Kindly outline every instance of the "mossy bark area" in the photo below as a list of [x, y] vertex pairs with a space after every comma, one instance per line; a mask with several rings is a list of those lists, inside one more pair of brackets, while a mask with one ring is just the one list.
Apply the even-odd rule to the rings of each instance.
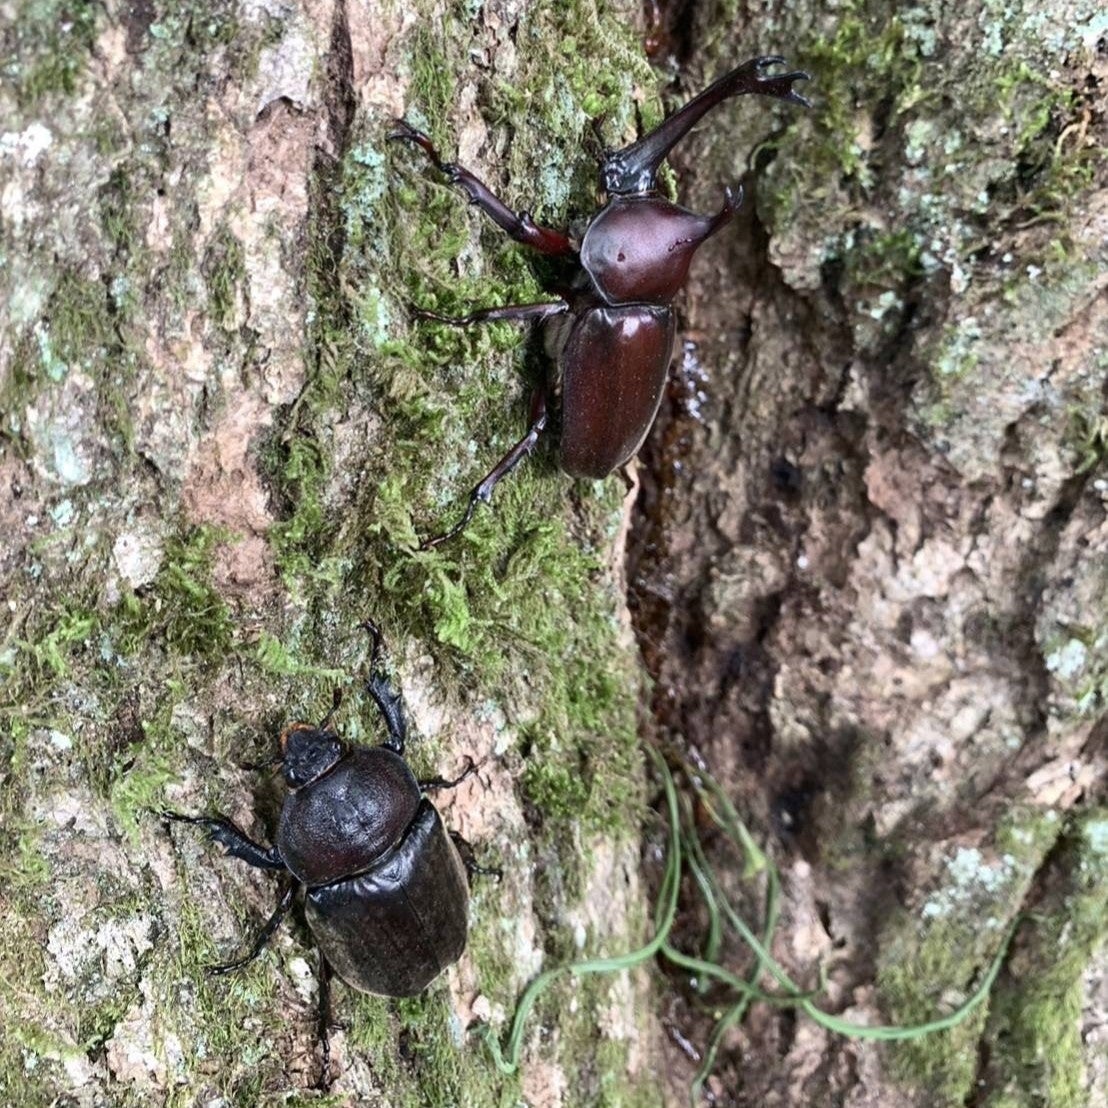
[[501, 1030], [524, 983], [552, 960], [625, 949], [641, 940], [649, 913], [637, 866], [646, 798], [634, 717], [640, 681], [621, 603], [622, 482], [573, 486], [542, 452], [452, 546], [421, 554], [415, 539], [453, 523], [474, 480], [521, 433], [529, 347], [507, 327], [469, 334], [410, 322], [408, 308], [526, 300], [539, 290], [533, 268], [408, 149], [385, 142], [391, 119], [407, 114], [517, 203], [558, 224], [593, 200], [578, 154], [588, 117], [604, 112], [614, 134], [630, 133], [636, 100], [650, 117], [655, 84], [635, 39], [633, 5], [313, 3], [94, 4], [46, 1], [2, 9], [3, 331], [3, 645], [0, 1100], [14, 1104], [270, 1103], [316, 1096], [315, 957], [302, 923], [287, 927], [264, 958], [236, 977], [209, 979], [203, 967], [239, 953], [275, 904], [275, 882], [224, 857], [193, 828], [166, 825], [158, 811], [222, 812], [264, 840], [280, 805], [279, 781], [240, 767], [268, 756], [285, 721], [324, 716], [336, 685], [347, 693], [336, 724], [351, 741], [378, 742], [383, 732], [357, 682], [367, 663], [366, 616], [381, 623], [412, 718], [411, 762], [424, 777], [478, 761], [478, 772], [439, 806], [503, 878], [474, 885], [471, 944], [461, 962], [423, 996], [399, 1004], [338, 989], [333, 1104], [657, 1103], [654, 1027], [645, 977], [563, 986], [536, 1010], [520, 1078], [501, 1079], [471, 1027], [482, 1020]]
[[[688, 741], [729, 785], [782, 864], [788, 903], [774, 951], [814, 988], [818, 961], [828, 967], [830, 1004], [863, 1023], [916, 1023], [947, 1014], [965, 998], [1017, 913], [1026, 912], [990, 1003], [960, 1028], [897, 1047], [840, 1040], [793, 1016], [761, 1012], [727, 1040], [715, 1090], [742, 1105], [1088, 1105], [1104, 1103], [1105, 709], [1108, 602], [1104, 404], [1108, 369], [1105, 19], [1100, 4], [903, 6], [851, 1], [767, 16], [762, 5], [698, 4], [673, 26], [682, 97], [741, 53], [780, 52], [812, 72], [813, 111], [800, 115], [744, 104], [723, 112], [674, 158], [685, 203], [708, 210], [758, 142], [743, 226], [711, 242], [697, 259], [687, 299], [684, 355], [645, 459], [645, 489], [633, 527], [629, 578], [660, 729]], [[705, 1032], [692, 1008], [681, 1026], [695, 1042]], [[672, 1051], [676, 1087], [688, 1083], [681, 1053]], [[758, 896], [734, 881], [735, 894], [755, 912]]]

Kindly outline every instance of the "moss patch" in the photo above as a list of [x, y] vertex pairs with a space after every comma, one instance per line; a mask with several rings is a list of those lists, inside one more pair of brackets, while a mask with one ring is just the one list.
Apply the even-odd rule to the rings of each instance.
[[216, 528], [194, 527], [167, 542], [164, 559], [152, 586], [141, 596], [130, 594], [120, 604], [122, 632], [118, 648], [130, 653], [154, 638], [160, 638], [169, 651], [194, 659], [222, 660], [231, 648], [235, 627], [228, 606], [211, 584], [213, 549], [224, 535]]
[[4, 62], [0, 63], [0, 72], [13, 84], [22, 107], [29, 108], [51, 93], [72, 94], [85, 67], [96, 36], [98, 16], [103, 12], [101, 6], [91, 0], [33, 0], [20, 6], [19, 17], [5, 29], [1, 40]]
[[[895, 1023], [907, 1025], [925, 1022], [963, 1003], [982, 969], [989, 962], [1004, 937], [1014, 906], [1021, 903], [1032, 878], [1059, 833], [1060, 822], [1053, 813], [1015, 808], [998, 830], [995, 849], [959, 848], [946, 861], [943, 878], [915, 915], [891, 922], [882, 936], [876, 987]], [[977, 1045], [989, 1014], [984, 1005], [955, 1028], [887, 1048], [892, 1072], [904, 1083], [927, 1093], [935, 1105], [961, 1105], [972, 1089], [977, 1067]]]
[[995, 996], [985, 1036], [989, 1061], [986, 1073], [989, 1092], [981, 1101], [984, 1108], [1031, 1108], [1040, 1104], [1060, 1108], [1079, 1108], [1089, 1103], [1083, 1060], [1086, 1053], [1081, 1040], [1081, 1021], [1088, 1002], [1088, 970], [1108, 934], [1108, 809], [1101, 807], [1079, 815], [1068, 829], [1055, 856], [1045, 901], [1025, 924], [1018, 938], [1018, 954]]

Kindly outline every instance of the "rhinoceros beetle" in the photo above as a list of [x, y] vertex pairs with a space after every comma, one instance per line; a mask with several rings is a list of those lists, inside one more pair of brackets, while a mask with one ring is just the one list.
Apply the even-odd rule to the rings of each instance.
[[694, 252], [731, 219], [742, 200], [741, 189], [725, 188], [723, 206], [713, 216], [698, 215], [666, 200], [658, 194], [656, 175], [667, 154], [705, 114], [729, 98], [753, 93], [807, 106], [809, 102], [792, 87], [809, 76], [805, 72], [770, 73], [784, 58], [756, 57], [724, 75], [640, 140], [622, 149], [604, 153], [600, 166], [600, 186], [609, 199], [578, 236], [537, 225], [528, 212], [513, 212], [472, 173], [458, 164], [444, 162], [428, 136], [400, 120], [388, 137], [420, 146], [435, 167], [513, 239], [547, 255], [576, 260], [574, 275], [555, 301], [481, 309], [457, 318], [417, 309], [417, 316], [454, 325], [510, 320], [543, 322], [548, 326], [547, 347], [557, 366], [552, 379], [534, 392], [529, 430], [472, 491], [464, 517], [451, 530], [422, 544], [427, 549], [458, 534], [469, 522], [478, 503], [488, 502], [497, 483], [534, 449], [548, 422], [548, 393], [561, 400], [560, 468], [574, 477], [603, 478], [636, 454], [656, 418], [676, 334], [672, 302], [685, 281]]
[[242, 968], [260, 955], [290, 909], [299, 886], [305, 886], [305, 916], [320, 953], [319, 994], [319, 1029], [323, 1050], [323, 1085], [329, 1083], [330, 978], [332, 971], [355, 990], [391, 997], [415, 996], [461, 956], [466, 943], [468, 916], [468, 872], [494, 873], [475, 864], [468, 844], [445, 828], [437, 810], [422, 793], [428, 789], [453, 787], [475, 770], [472, 759], [460, 778], [417, 780], [403, 758], [407, 730], [402, 699], [378, 669], [381, 637], [376, 625], [366, 623], [372, 637], [372, 661], [366, 687], [384, 719], [389, 737], [377, 747], [352, 749], [329, 727], [334, 711], [321, 723], [292, 722], [280, 735], [280, 755], [261, 765], [281, 765], [288, 791], [280, 816], [275, 845], [268, 848], [254, 841], [227, 818], [162, 813], [169, 819], [200, 825], [227, 853], [253, 866], [287, 875], [276, 909], [244, 957], [208, 969], [217, 976]]

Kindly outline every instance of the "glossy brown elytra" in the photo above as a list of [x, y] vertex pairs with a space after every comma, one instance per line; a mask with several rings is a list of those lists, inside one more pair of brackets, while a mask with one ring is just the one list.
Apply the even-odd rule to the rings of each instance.
[[672, 301], [685, 282], [694, 252], [730, 220], [741, 202], [741, 190], [725, 188], [723, 205], [715, 215], [701, 216], [666, 200], [657, 191], [656, 174], [668, 153], [706, 113], [731, 98], [754, 93], [806, 106], [809, 102], [792, 87], [809, 76], [801, 71], [772, 74], [782, 57], [756, 57], [724, 75], [639, 141], [602, 157], [599, 181], [609, 200], [578, 237], [536, 225], [528, 212], [513, 212], [467, 169], [442, 159], [428, 137], [401, 120], [389, 137], [419, 145], [434, 165], [512, 238], [545, 254], [576, 261], [575, 275], [555, 301], [476, 310], [458, 318], [420, 310], [418, 316], [456, 325], [506, 320], [545, 322], [556, 372], [534, 393], [529, 430], [472, 491], [463, 519], [447, 533], [424, 543], [427, 548], [454, 536], [466, 526], [479, 502], [488, 502], [497, 483], [533, 450], [548, 423], [548, 398], [557, 398], [561, 413], [559, 466], [573, 477], [603, 478], [635, 455], [655, 420], [672, 354], [675, 330]]

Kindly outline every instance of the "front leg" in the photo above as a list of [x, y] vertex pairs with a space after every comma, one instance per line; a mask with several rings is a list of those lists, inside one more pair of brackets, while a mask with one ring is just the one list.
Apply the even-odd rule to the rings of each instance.
[[548, 255], [571, 255], [575, 252], [567, 236], [561, 232], [535, 224], [530, 214], [525, 211], [517, 214], [495, 196], [487, 186], [470, 171], [455, 163], [444, 162], [428, 136], [412, 127], [403, 120], [398, 120], [395, 129], [387, 136], [391, 140], [409, 141], [420, 147], [439, 171], [447, 177], [450, 183], [456, 185], [466, 192], [471, 202], [479, 207], [513, 239]]
[[287, 869], [276, 847], [264, 847], [251, 839], [231, 821], [223, 817], [200, 817], [188, 816], [164, 810], [163, 817], [172, 821], [190, 823], [204, 827], [212, 839], [224, 847], [229, 855], [244, 861], [253, 867], [271, 870], [283, 870]]
[[371, 650], [370, 671], [366, 683], [366, 689], [375, 703], [387, 728], [388, 737], [381, 745], [399, 755], [403, 756], [407, 739], [407, 725], [402, 694], [397, 691], [379, 666], [382, 643], [382, 632], [372, 619], [363, 620], [362, 627], [371, 635]]

